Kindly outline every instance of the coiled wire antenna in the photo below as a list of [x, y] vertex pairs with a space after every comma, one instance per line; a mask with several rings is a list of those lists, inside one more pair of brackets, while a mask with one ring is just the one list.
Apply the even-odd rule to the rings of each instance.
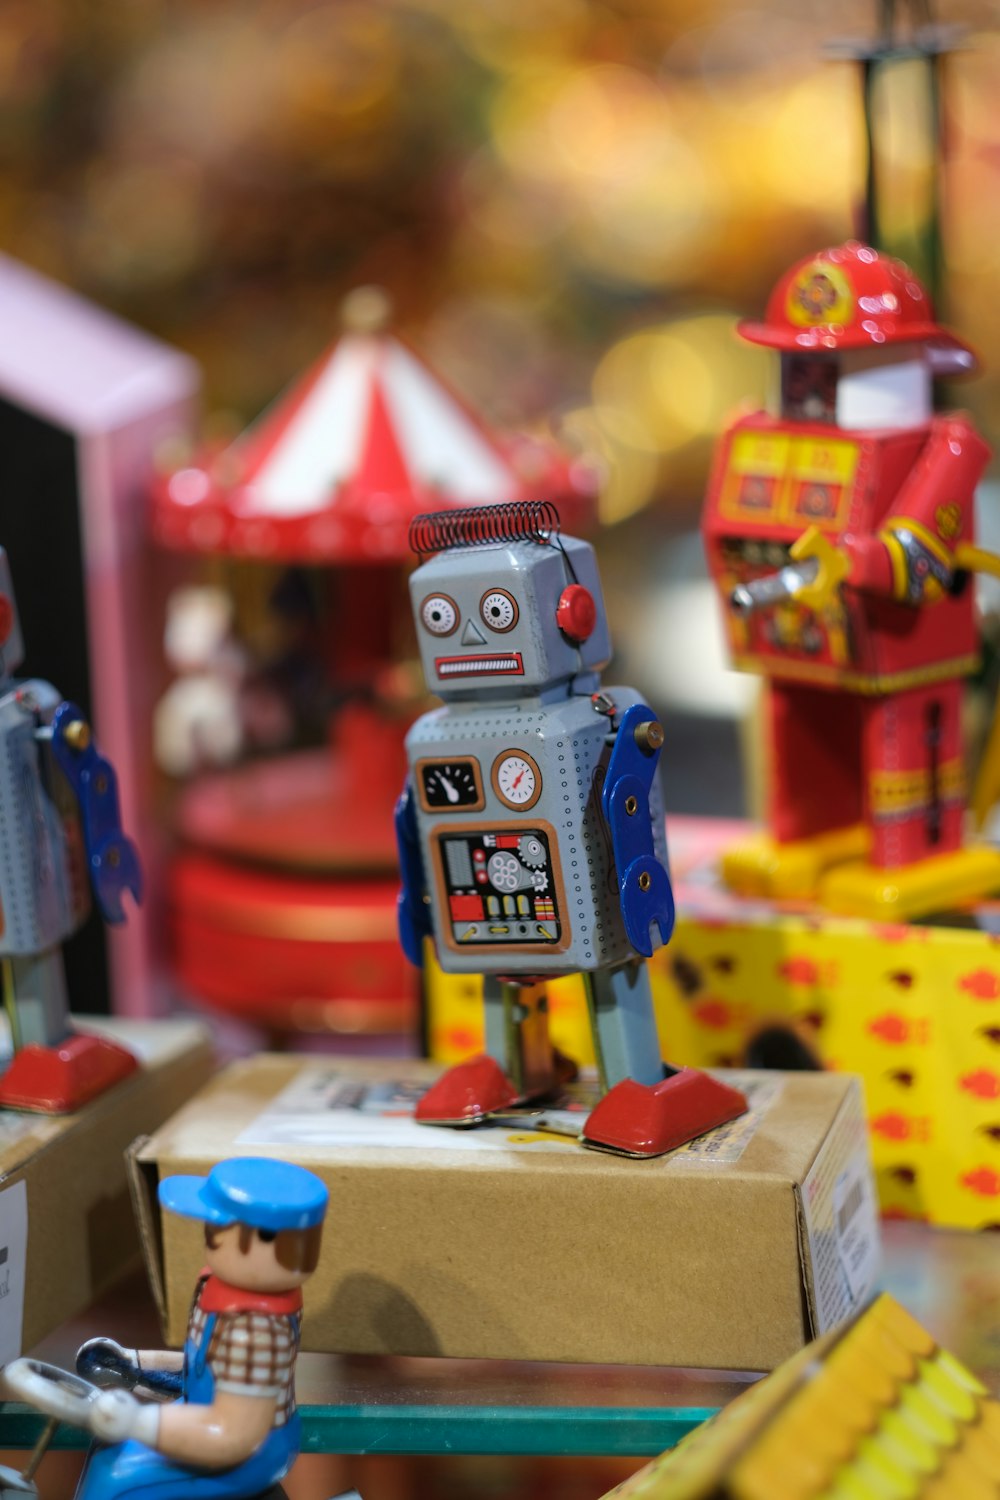
[[409, 526], [409, 546], [421, 559], [452, 548], [494, 545], [529, 539], [540, 544], [559, 543], [560, 517], [555, 505], [548, 501], [518, 501], [427, 513], [414, 517]]

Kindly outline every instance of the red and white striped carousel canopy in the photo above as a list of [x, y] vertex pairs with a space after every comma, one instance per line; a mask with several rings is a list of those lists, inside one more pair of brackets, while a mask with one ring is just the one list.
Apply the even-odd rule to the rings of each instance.
[[585, 465], [573, 463], [549, 444], [524, 438], [502, 441], [400, 340], [382, 330], [379, 304], [368, 292], [353, 294], [354, 309], [347, 332], [224, 452], [178, 469], [156, 482], [153, 499], [153, 530], [157, 541], [172, 548], [289, 561], [377, 561], [407, 557], [409, 521], [420, 512], [535, 498], [555, 499], [567, 529], [586, 524], [594, 508], [593, 479]]

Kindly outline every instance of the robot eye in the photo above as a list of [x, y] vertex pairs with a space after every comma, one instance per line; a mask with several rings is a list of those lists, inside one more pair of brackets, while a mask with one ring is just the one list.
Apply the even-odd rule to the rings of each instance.
[[435, 594], [426, 597], [420, 605], [420, 616], [425, 627], [433, 634], [439, 636], [448, 636], [454, 632], [459, 622], [459, 610], [451, 598], [442, 594]]
[[503, 589], [493, 589], [484, 594], [480, 602], [480, 611], [483, 621], [491, 630], [501, 633], [508, 631], [516, 624], [519, 616], [518, 606], [513, 596]]

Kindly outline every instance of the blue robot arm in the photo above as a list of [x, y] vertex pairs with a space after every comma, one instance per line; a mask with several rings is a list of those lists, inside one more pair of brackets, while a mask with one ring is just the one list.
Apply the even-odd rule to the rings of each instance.
[[143, 888], [142, 872], [136, 847], [121, 828], [117, 778], [111, 763], [97, 752], [86, 720], [78, 706], [64, 701], [55, 711], [51, 727], [52, 752], [57, 763], [70, 785], [79, 805], [91, 883], [96, 903], [105, 921], [118, 925], [127, 919], [122, 899], [124, 891], [129, 891], [137, 904], [141, 903]]
[[430, 912], [425, 900], [425, 885], [411, 783], [407, 781], [395, 808], [395, 827], [402, 885], [397, 901], [397, 918], [401, 945], [406, 956], [416, 967], [423, 967], [423, 939], [431, 934]]
[[651, 930], [657, 927], [660, 945], [668, 943], [674, 926], [674, 899], [668, 872], [654, 852], [650, 797], [663, 740], [662, 730], [651, 710], [642, 703], [631, 706], [623, 715], [612, 750], [602, 796], [602, 807], [609, 825], [619, 882], [622, 917], [629, 941], [637, 953], [650, 958], [656, 945]]

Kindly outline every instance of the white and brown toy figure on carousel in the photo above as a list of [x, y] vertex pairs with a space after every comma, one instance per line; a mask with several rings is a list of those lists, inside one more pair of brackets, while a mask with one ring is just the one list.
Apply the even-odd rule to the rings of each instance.
[[610, 659], [611, 645], [593, 548], [579, 539], [560, 536], [558, 513], [549, 503], [524, 502], [416, 517], [410, 542], [423, 560], [409, 581], [424, 674], [444, 706], [422, 716], [407, 734], [409, 779], [396, 816], [404, 887], [400, 902], [400, 938], [409, 959], [422, 963], [424, 937], [433, 937], [440, 966], [448, 973], [484, 974], [486, 1053], [450, 1068], [419, 1101], [415, 1117], [427, 1124], [473, 1125], [513, 1106], [558, 1092], [567, 1070], [549, 1044], [542, 979], [580, 972], [584, 982], [604, 1095], [583, 1124], [585, 1143], [634, 1156], [658, 1155], [742, 1113], [747, 1103], [739, 1092], [693, 1069], [665, 1067], [661, 1059], [645, 959], [672, 934], [674, 911], [656, 772], [664, 734], [653, 713], [630, 687], [601, 688], [600, 673]]
[[963, 679], [977, 665], [977, 635], [971, 571], [998, 569], [998, 559], [974, 546], [974, 492], [990, 452], [966, 414], [933, 411], [933, 378], [974, 370], [973, 352], [935, 321], [926, 293], [908, 266], [855, 241], [798, 262], [776, 285], [763, 321], [741, 323], [742, 337], [779, 352], [780, 379], [773, 410], [742, 416], [726, 431], [717, 453], [703, 521], [709, 564], [722, 596], [734, 663], [768, 678], [770, 826], [755, 842], [730, 851], [723, 864], [726, 881], [742, 894], [819, 901], [840, 913], [908, 918], [979, 897], [1000, 886], [1000, 854], [986, 847], [962, 847], [966, 796], [960, 724]]

